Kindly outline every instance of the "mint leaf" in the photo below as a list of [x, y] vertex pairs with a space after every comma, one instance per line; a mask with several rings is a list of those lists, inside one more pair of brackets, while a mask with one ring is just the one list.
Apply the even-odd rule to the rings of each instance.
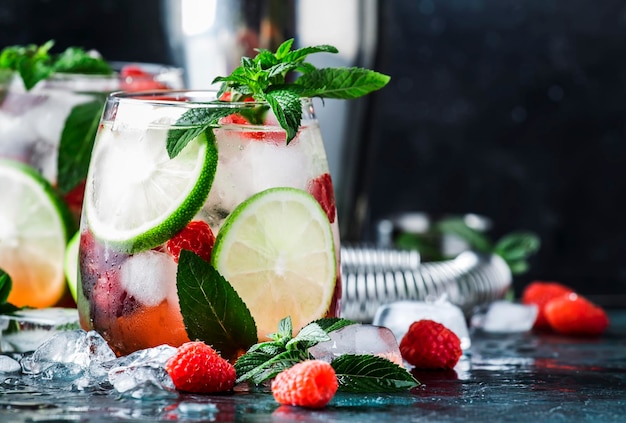
[[[47, 78], [52, 74], [51, 59], [49, 52], [54, 43], [50, 41], [41, 46], [30, 45], [26, 47], [19, 47], [9, 48], [7, 55], [9, 56], [8, 62], [10, 67], [14, 70], [18, 71], [23, 81], [26, 90], [33, 88], [38, 82]], [[4, 58], [2, 62], [8, 59]]]
[[[169, 130], [166, 143], [167, 152], [170, 158], [176, 157], [185, 147], [189, 142], [204, 132], [212, 125], [216, 125], [220, 119], [237, 112], [238, 108], [226, 107], [196, 108], [192, 108], [185, 112], [177, 121], [175, 126]], [[210, 130], [206, 132], [210, 140], [215, 137]]]
[[332, 361], [331, 364], [336, 373], [339, 384], [339, 391], [354, 393], [395, 392], [404, 391], [415, 387], [420, 384], [406, 369], [382, 357], [371, 355], [351, 355], [347, 354], [340, 356]]
[[540, 239], [535, 234], [528, 232], [515, 232], [502, 237], [495, 245], [494, 252], [502, 257], [508, 265], [513, 274], [521, 274], [526, 272], [529, 268], [527, 260], [529, 256], [537, 252], [540, 247]]
[[106, 96], [102, 94], [95, 94], [96, 100], [78, 105], [73, 108], [66, 120], [61, 136], [57, 161], [58, 171], [57, 181], [60, 192], [65, 195], [86, 178], [93, 146], [101, 115]]
[[219, 273], [214, 267], [192, 252], [182, 249], [179, 259], [177, 274], [177, 287], [181, 311], [188, 336], [193, 340], [198, 339], [211, 345], [225, 357], [235, 357], [239, 351], [245, 351], [257, 341], [257, 329], [250, 312], [235, 290]]
[[12, 288], [12, 281], [10, 277], [4, 270], [0, 268], [0, 304], [4, 304], [7, 300], [9, 295]]
[[359, 68], [326, 68], [322, 69], [317, 69], [304, 74], [293, 82], [301, 88], [300, 95], [306, 97], [315, 97], [339, 99], [353, 99], [366, 95], [383, 87], [389, 82], [390, 78], [389, 76], [370, 70]]
[[343, 318], [322, 318], [311, 322], [316, 324], [320, 327], [327, 333], [334, 331], [353, 324], [357, 324], [357, 322]]
[[248, 381], [256, 385], [258, 385], [274, 377], [280, 373], [296, 364], [309, 358], [308, 352], [300, 350], [288, 350], [274, 356], [257, 352], [243, 354], [234, 365], [237, 376], [236, 383], [240, 383], [244, 381]]
[[302, 104], [299, 96], [291, 91], [286, 89], [279, 89], [268, 92], [264, 97], [272, 109], [280, 125], [288, 133], [286, 138], [287, 144], [296, 136], [301, 121], [302, 113]]
[[10, 276], [4, 270], [0, 268], [0, 314], [4, 314], [11, 313], [15, 311], [19, 310], [19, 308], [10, 303], [7, 302], [7, 300], [12, 288], [12, 281]]
[[306, 350], [310, 347], [322, 342], [327, 341], [331, 339], [326, 332], [316, 323], [310, 323], [301, 329], [297, 336], [287, 342], [285, 346], [288, 350], [297, 349], [302, 350]]

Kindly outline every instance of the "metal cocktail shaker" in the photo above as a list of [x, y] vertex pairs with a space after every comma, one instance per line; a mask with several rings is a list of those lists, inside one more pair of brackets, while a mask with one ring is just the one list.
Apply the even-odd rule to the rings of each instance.
[[[254, 57], [256, 48], [275, 50], [285, 39], [294, 38], [295, 47], [323, 44], [329, 44], [339, 48], [339, 54], [314, 54], [308, 60], [318, 67], [356, 66], [373, 68], [378, 38], [378, 0], [161, 0], [164, 28], [171, 56], [176, 65], [184, 68], [187, 86], [192, 89], [208, 88], [215, 77], [228, 74], [238, 65], [242, 56]], [[358, 175], [362, 173], [363, 153], [366, 149], [365, 109], [368, 101], [366, 97], [358, 100], [326, 100], [316, 106], [336, 195], [340, 226], [343, 238], [349, 233], [357, 233], [364, 213], [360, 204], [367, 203], [356, 197], [365, 191]]]

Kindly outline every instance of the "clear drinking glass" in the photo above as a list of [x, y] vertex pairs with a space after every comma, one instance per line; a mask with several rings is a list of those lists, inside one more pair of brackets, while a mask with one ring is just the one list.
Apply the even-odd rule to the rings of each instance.
[[[316, 318], [339, 315], [341, 289], [339, 255], [340, 248], [333, 189], [319, 126], [310, 100], [302, 99], [302, 121], [296, 137], [290, 143], [266, 103], [240, 103], [216, 101], [216, 92], [175, 91], [167, 93], [115, 93], [108, 97], [93, 150], [87, 179], [80, 231], [78, 308], [82, 327], [100, 332], [119, 355], [165, 343], [176, 346], [189, 339], [183, 322], [177, 289], [177, 272], [180, 249], [190, 250], [208, 262], [232, 285], [249, 309], [256, 323], [259, 340], [276, 331], [281, 318], [291, 316], [294, 332]], [[168, 153], [168, 142], [182, 134], [191, 134], [189, 143], [174, 157]], [[202, 129], [201, 118], [219, 108], [223, 111], [216, 123]]]
[[[181, 89], [183, 85], [182, 69], [155, 64], [111, 63], [115, 72], [110, 75], [95, 75], [55, 73], [27, 91], [19, 76], [7, 70], [0, 70], [0, 204], [0, 267], [11, 276], [14, 286], [7, 301], [17, 306], [45, 307], [57, 304], [67, 293], [63, 266], [67, 241], [77, 229], [87, 168], [95, 131], [107, 94], [117, 90]], [[42, 217], [37, 207], [52, 209], [67, 207], [72, 215], [50, 212]], [[29, 170], [42, 177], [51, 186], [30, 189], [43, 183], [29, 176]], [[46, 196], [59, 197], [60, 205], [53, 201], [46, 206]]]

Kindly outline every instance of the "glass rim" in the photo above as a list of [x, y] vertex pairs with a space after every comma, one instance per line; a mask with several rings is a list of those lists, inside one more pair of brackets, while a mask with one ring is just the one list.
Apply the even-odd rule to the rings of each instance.
[[[136, 102], [144, 104], [167, 105], [192, 108], [198, 107], [253, 108], [259, 106], [269, 106], [269, 103], [262, 101], [224, 101], [218, 100], [219, 89], [154, 89], [143, 91], [132, 91], [134, 92], [120, 90], [110, 93], [107, 98], [107, 101], [112, 101]], [[311, 102], [311, 98], [300, 98], [303, 103]]]

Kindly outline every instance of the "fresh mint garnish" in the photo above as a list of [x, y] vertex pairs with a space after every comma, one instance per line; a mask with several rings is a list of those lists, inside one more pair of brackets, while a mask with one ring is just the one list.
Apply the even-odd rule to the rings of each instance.
[[57, 56], [53, 64], [54, 72], [63, 73], [85, 74], [92, 75], [111, 75], [113, 71], [110, 65], [98, 55], [92, 52], [88, 52], [81, 48], [73, 47], [69, 47]]
[[[327, 45], [319, 45], [292, 50], [294, 39], [289, 39], [281, 44], [274, 53], [265, 49], [258, 49], [255, 58], [243, 57], [239, 66], [229, 76], [220, 76], [214, 79], [213, 83], [222, 82], [218, 97], [234, 101], [251, 100], [269, 105], [281, 127], [286, 131], [286, 142], [288, 143], [295, 138], [302, 119], [302, 110], [301, 99], [307, 97], [342, 99], [354, 99], [368, 94], [385, 86], [390, 80], [390, 76], [370, 70], [361, 68], [329, 68], [319, 69], [304, 60], [312, 53], [338, 53], [337, 48]], [[168, 151], [173, 158], [194, 137], [190, 135], [181, 135], [180, 130], [175, 130], [177, 134], [168, 138]], [[231, 114], [240, 114], [252, 124], [261, 124], [264, 110], [258, 109], [250, 115], [251, 109], [247, 107], [228, 109]], [[197, 128], [187, 129], [188, 132], [201, 131], [218, 123], [220, 116], [214, 115], [206, 116], [206, 120], [196, 123]], [[176, 126], [184, 126], [182, 122], [190, 120], [186, 115]]]
[[212, 346], [225, 357], [236, 357], [239, 352], [245, 351], [252, 345], [257, 342], [257, 329], [249, 310], [232, 286], [223, 278], [215, 268], [191, 251], [182, 250], [179, 257], [177, 276], [177, 285], [180, 307], [187, 334], [191, 340], [200, 340]]
[[442, 219], [434, 223], [432, 230], [423, 234], [416, 234], [407, 232], [399, 234], [395, 241], [396, 246], [403, 249], [413, 249], [417, 250], [431, 261], [447, 260], [451, 258], [443, 255], [439, 244], [442, 236], [447, 235], [453, 235], [465, 241], [470, 249], [482, 253], [499, 255], [507, 264], [513, 274], [521, 274], [529, 270], [528, 258], [539, 250], [541, 242], [538, 236], [531, 232], [518, 231], [504, 235], [494, 243], [486, 234], [471, 227], [462, 218], [456, 217]]
[[51, 40], [42, 45], [12, 46], [4, 48], [0, 54], [0, 69], [8, 69], [18, 72], [27, 90], [31, 89], [39, 82], [46, 79], [55, 72], [67, 73], [96, 74], [106, 75], [114, 73], [106, 61], [98, 56], [76, 47], [70, 47], [58, 55], [54, 55], [50, 53], [55, 41]]
[[382, 357], [371, 355], [355, 355], [345, 354], [338, 357], [331, 362], [331, 365], [335, 371], [339, 384], [339, 391], [354, 393], [389, 392], [397, 392], [412, 389], [420, 384], [406, 369]]
[[99, 123], [101, 114], [106, 96], [106, 94], [94, 93], [95, 99], [90, 102], [76, 105], [71, 111], [65, 122], [59, 145], [57, 168], [57, 184], [61, 193], [65, 195], [86, 178], [92, 149]]
[[[297, 335], [293, 338], [291, 319], [287, 317], [281, 321], [277, 332], [269, 336], [271, 340], [256, 344], [237, 360], [235, 367], [237, 374], [237, 384], [246, 381], [258, 385], [276, 376], [280, 372], [289, 368], [298, 363], [312, 358], [308, 351], [313, 346], [321, 342], [330, 340], [329, 333], [356, 322], [338, 318], [323, 318], [310, 323], [301, 329]], [[333, 360], [331, 364], [335, 371], [339, 384], [339, 390], [346, 392], [364, 393], [371, 392], [396, 392], [413, 388], [419, 384], [407, 370], [384, 358], [371, 355], [356, 355], [344, 354]]]

